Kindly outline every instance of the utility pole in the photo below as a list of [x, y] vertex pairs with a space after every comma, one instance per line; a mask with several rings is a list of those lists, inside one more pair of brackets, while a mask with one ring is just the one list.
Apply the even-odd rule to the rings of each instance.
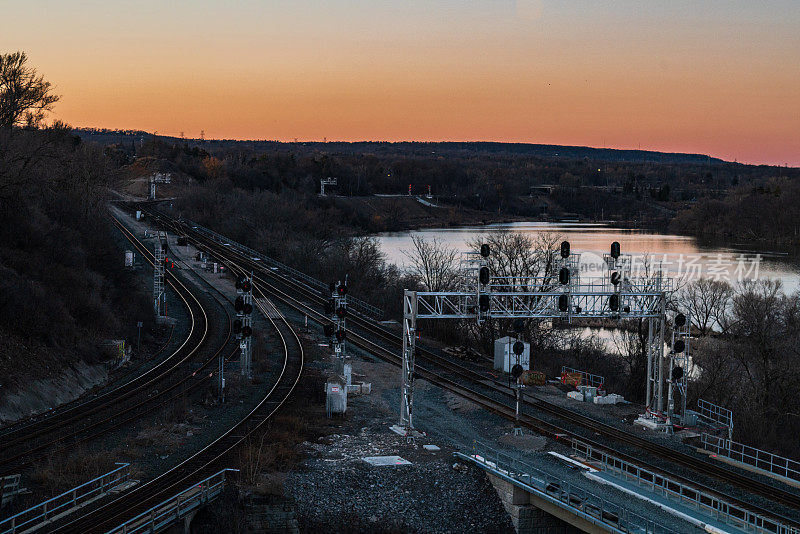
[[514, 380], [514, 386], [516, 402], [515, 415], [515, 426], [513, 430], [513, 435], [518, 436], [522, 436], [523, 432], [520, 420], [520, 410], [522, 390], [524, 386], [520, 380], [523, 373], [524, 369], [520, 362], [521, 356], [524, 352], [525, 346], [523, 342], [517, 339], [512, 345], [509, 337], [509, 342], [511, 351], [515, 356], [516, 363], [511, 369], [511, 376]]

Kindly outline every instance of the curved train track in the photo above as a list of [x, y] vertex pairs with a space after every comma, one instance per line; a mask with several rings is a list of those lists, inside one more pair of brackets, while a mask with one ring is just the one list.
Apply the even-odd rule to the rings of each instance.
[[[731, 470], [663, 445], [658, 444], [548, 402], [531, 395], [525, 395], [528, 404], [551, 415], [578, 425], [602, 437], [611, 439], [650, 453], [678, 465], [795, 509], [800, 509], [800, 495], [776, 485], [739, 474]], [[290, 279], [229, 247], [224, 247], [188, 226], [153, 210], [153, 215], [170, 230], [191, 237], [195, 243], [217, 257], [236, 261], [256, 273], [256, 282], [276, 298], [319, 323], [328, 324], [330, 320], [307, 304], [290, 295], [287, 291], [301, 295], [304, 299], [322, 307], [325, 301], [324, 297], [304, 284]], [[491, 378], [450, 360], [419, 344], [419, 359], [428, 362], [432, 367], [416, 366], [416, 374], [469, 399], [492, 411], [509, 418], [514, 418], [514, 407], [453, 379], [457, 377], [473, 386], [477, 385], [513, 399], [513, 391]], [[674, 479], [685, 482], [701, 490], [794, 527], [800, 527], [800, 521], [763, 509], [736, 496], [719, 491], [636, 457], [622, 453], [609, 446], [532, 415], [524, 415], [521, 420], [527, 426], [543, 434], [562, 439], [575, 439]], [[350, 315], [348, 340], [380, 358], [399, 365], [399, 353], [400, 335], [362, 317]], [[445, 371], [452, 376], [444, 376], [437, 368]]]
[[[150, 508], [179, 491], [213, 473], [220, 463], [237, 447], [263, 428], [266, 422], [286, 403], [300, 380], [304, 366], [304, 351], [300, 339], [284, 316], [261, 309], [281, 340], [283, 364], [274, 382], [258, 403], [247, 415], [209, 444], [172, 468], [149, 481], [96, 508], [57, 526], [54, 532], [106, 532], [114, 529], [124, 521]], [[267, 298], [267, 294], [255, 283], [254, 294]], [[229, 264], [234, 271], [240, 269], [236, 262], [230, 260]]]
[[[4, 451], [0, 459], [0, 474], [14, 472], [32, 463], [46, 454], [63, 452], [77, 444], [97, 437], [145, 415], [156, 407], [163, 405], [191, 390], [201, 378], [188, 370], [184, 364], [191, 361], [209, 345], [212, 337], [223, 338], [214, 352], [215, 357], [226, 347], [231, 334], [230, 316], [225, 332], [216, 332], [212, 329], [206, 308], [177, 276], [170, 275], [168, 282], [186, 306], [190, 317], [189, 334], [180, 346], [168, 357], [137, 377], [100, 395], [48, 416], [44, 415], [30, 422], [0, 436], [0, 450]], [[137, 247], [142, 255], [152, 264], [147, 250], [137, 241]], [[123, 233], [130, 233], [116, 221]], [[213, 355], [205, 365], [214, 361]]]

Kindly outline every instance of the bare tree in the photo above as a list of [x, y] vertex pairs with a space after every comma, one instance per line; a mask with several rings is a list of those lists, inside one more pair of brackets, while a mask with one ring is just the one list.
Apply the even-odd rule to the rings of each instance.
[[43, 76], [38, 74], [35, 68], [27, 66], [27, 55], [23, 52], [17, 52], [6, 54], [0, 54], [0, 128], [10, 128], [16, 126], [38, 127], [44, 119], [46, 112], [51, 111], [54, 104], [59, 100], [59, 96], [53, 94], [51, 83], [44, 80]]
[[410, 262], [409, 273], [416, 277], [424, 288], [428, 291], [454, 291], [461, 279], [461, 274], [458, 263], [459, 253], [456, 249], [447, 246], [435, 238], [427, 240], [421, 236], [412, 236], [413, 249], [404, 252]]
[[776, 398], [786, 377], [796, 374], [795, 358], [788, 357], [791, 353], [787, 348], [787, 342], [797, 337], [786, 329], [785, 313], [790, 303], [782, 292], [782, 285], [780, 281], [766, 280], [744, 282], [733, 298], [732, 311], [733, 321], [731, 333], [740, 340], [733, 349], [754, 394], [754, 399], [766, 414], [775, 409]]
[[[489, 271], [506, 291], [530, 292], [535, 291], [547, 291], [556, 285], [557, 266], [556, 249], [561, 240], [561, 236], [549, 233], [539, 233], [534, 236], [506, 230], [501, 230], [476, 237], [469, 244], [470, 248], [477, 251], [483, 243], [489, 245], [491, 252], [488, 262]], [[552, 337], [556, 335], [549, 322], [539, 319], [524, 319], [523, 324], [523, 337], [531, 343], [534, 350], [540, 350], [552, 343]], [[512, 321], [508, 319], [485, 321], [476, 331], [476, 325], [470, 322], [468, 325], [487, 350], [493, 350], [494, 340], [512, 329]]]
[[733, 292], [732, 286], [726, 281], [702, 278], [688, 284], [681, 293], [679, 299], [682, 304], [687, 308], [691, 315], [693, 325], [699, 329], [701, 335], [706, 336], [716, 325], [722, 329], [726, 328], [729, 322], [727, 318]]

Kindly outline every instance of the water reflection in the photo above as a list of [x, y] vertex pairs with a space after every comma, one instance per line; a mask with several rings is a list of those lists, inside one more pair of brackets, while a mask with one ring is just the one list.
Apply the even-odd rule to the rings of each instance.
[[573, 253], [590, 252], [600, 256], [608, 251], [612, 241], [619, 241], [623, 252], [640, 258], [648, 255], [664, 263], [664, 267], [670, 275], [688, 279], [703, 277], [725, 279], [734, 283], [741, 278], [770, 278], [782, 280], [787, 293], [797, 291], [800, 284], [798, 277], [800, 270], [797, 259], [780, 252], [758, 251], [742, 248], [715, 246], [700, 246], [693, 237], [654, 233], [637, 229], [620, 229], [601, 224], [573, 223], [519, 222], [471, 227], [427, 229], [410, 232], [392, 232], [377, 235], [381, 246], [390, 261], [404, 267], [408, 262], [404, 252], [412, 248], [411, 235], [420, 235], [427, 238], [435, 237], [442, 242], [459, 250], [467, 250], [466, 243], [482, 234], [503, 228], [526, 234], [546, 233], [561, 236], [570, 242]]

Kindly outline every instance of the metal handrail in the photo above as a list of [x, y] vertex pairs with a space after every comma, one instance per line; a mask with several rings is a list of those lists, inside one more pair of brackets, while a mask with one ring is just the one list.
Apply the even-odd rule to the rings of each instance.
[[148, 532], [153, 533], [158, 532], [167, 526], [181, 519], [196, 509], [204, 505], [221, 493], [226, 482], [226, 475], [227, 471], [236, 472], [240, 470], [227, 468], [220, 471], [187, 488], [181, 492], [114, 528], [108, 531], [107, 534], [132, 534]]
[[596, 375], [577, 369], [566, 366], [562, 366], [561, 374], [563, 376], [565, 372], [574, 373], [581, 373], [582, 381], [581, 385], [587, 385], [600, 388], [601, 390], [604, 385], [604, 377], [600, 375]]
[[705, 419], [724, 426], [728, 428], [728, 439], [732, 439], [733, 425], [733, 412], [728, 409], [710, 402], [703, 399], [698, 399], [698, 414]]
[[800, 481], [800, 462], [735, 441], [704, 433], [700, 436], [703, 448], [716, 454], [769, 472], [787, 478]]
[[[273, 267], [285, 272], [309, 285], [312, 289], [316, 289], [324, 296], [328, 296], [328, 285], [317, 279], [287, 265], [228, 238], [214, 231], [196, 223], [188, 219], [182, 219], [182, 222], [189, 225], [194, 230], [204, 234], [223, 245], [227, 243], [230, 246], [237, 249], [252, 259], [265, 262]], [[364, 314], [380, 320], [383, 315], [383, 310], [355, 297], [348, 296], [348, 304], [354, 307]]]
[[632, 481], [638, 486], [643, 486], [653, 492], [663, 495], [667, 500], [671, 499], [692, 507], [699, 512], [712, 518], [743, 531], [758, 534], [800, 534], [797, 528], [781, 523], [736, 505], [722, 500], [715, 496], [675, 480], [653, 472], [606, 453], [578, 440], [573, 440], [573, 450], [601, 470], [610, 472], [626, 480]]
[[121, 484], [130, 478], [130, 463], [116, 463], [119, 467], [43, 502], [20, 512], [8, 518], [0, 520], [0, 534], [13, 534], [29, 528], [35, 524], [46, 521], [67, 507], [74, 508], [88, 500], [104, 493], [110, 488]]
[[674, 533], [676, 532], [646, 517], [632, 511], [549, 473], [528, 464], [482, 443], [475, 441], [472, 448], [473, 454], [455, 453], [460, 457], [478, 464], [484, 469], [507, 479], [542, 498], [565, 509], [594, 524], [600, 524], [614, 532], [627, 533]]

